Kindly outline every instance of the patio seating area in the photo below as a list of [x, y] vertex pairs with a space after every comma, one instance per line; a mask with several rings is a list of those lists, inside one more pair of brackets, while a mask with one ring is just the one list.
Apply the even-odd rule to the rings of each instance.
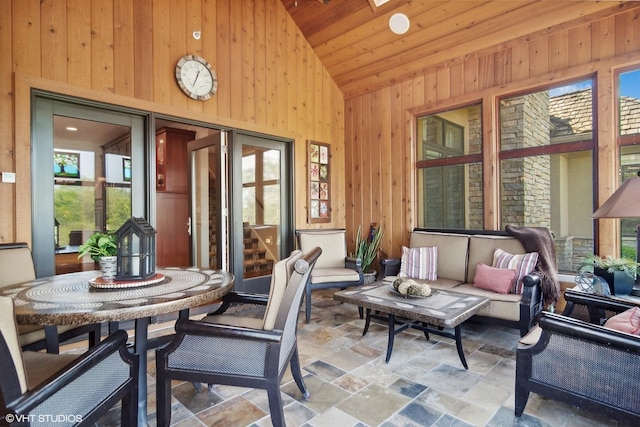
[[[422, 332], [409, 330], [397, 336], [392, 359], [386, 364], [387, 327], [373, 323], [366, 336], [362, 337], [363, 320], [359, 318], [356, 306], [333, 301], [334, 288], [314, 292], [312, 319], [307, 325], [304, 321], [304, 314], [300, 313], [298, 334], [300, 357], [305, 382], [310, 392], [310, 399], [304, 402], [290, 373], [285, 374], [282, 383], [285, 419], [288, 426], [423, 426], [440, 425], [473, 426], [537, 425], [544, 426], [621, 426], [625, 425], [601, 417], [597, 413], [585, 411], [532, 393], [522, 417], [518, 420], [514, 415], [515, 356], [519, 335], [518, 330], [468, 321], [462, 327], [464, 347], [469, 367], [468, 371], [462, 367], [453, 340], [435, 336], [427, 343]], [[210, 392], [204, 386], [199, 394], [189, 382], [174, 382], [172, 389], [172, 425], [270, 426], [267, 392], [260, 390], [216, 385]], [[155, 353], [149, 352], [148, 358], [149, 426], [155, 426]], [[99, 426], [118, 425], [119, 412], [115, 409], [100, 420]], [[156, 325], [149, 335], [173, 333], [172, 323]]]

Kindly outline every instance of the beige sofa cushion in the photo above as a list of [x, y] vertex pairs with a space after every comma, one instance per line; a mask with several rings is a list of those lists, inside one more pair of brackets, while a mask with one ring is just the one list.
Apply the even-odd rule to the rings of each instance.
[[477, 313], [477, 315], [514, 321], [520, 321], [519, 304], [522, 298], [522, 294], [500, 294], [495, 292], [489, 291], [474, 287], [472, 283], [464, 283], [451, 290], [466, 294], [486, 297], [490, 300], [490, 304]]
[[469, 238], [469, 235], [459, 234], [424, 232], [416, 231], [411, 233], [410, 240], [410, 248], [421, 247], [438, 246], [438, 253], [437, 272], [438, 280], [443, 279], [450, 279], [461, 283], [466, 281], [466, 262]]
[[478, 235], [472, 235], [469, 240], [469, 262], [467, 275], [464, 281], [469, 282], [473, 282], [475, 276], [477, 263], [482, 263], [491, 266], [493, 262], [494, 249], [499, 248], [512, 254], [524, 254], [526, 252], [521, 243], [515, 238], [508, 236]]

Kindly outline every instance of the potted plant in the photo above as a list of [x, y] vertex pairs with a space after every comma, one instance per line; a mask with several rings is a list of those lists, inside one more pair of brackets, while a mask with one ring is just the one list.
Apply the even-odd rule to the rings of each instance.
[[355, 249], [355, 253], [349, 255], [353, 257], [360, 258], [363, 272], [365, 275], [365, 283], [373, 282], [375, 279], [376, 271], [372, 269], [372, 265], [376, 258], [378, 253], [384, 232], [380, 225], [376, 225], [372, 223], [370, 229], [369, 236], [364, 237], [362, 233], [362, 227], [359, 226], [356, 237]]
[[88, 254], [94, 261], [99, 263], [102, 271], [103, 279], [112, 279], [116, 276], [117, 262], [117, 238], [115, 233], [107, 232], [96, 232], [83, 244], [79, 246], [79, 252], [78, 259]]
[[626, 295], [630, 293], [633, 288], [637, 274], [640, 272], [640, 264], [633, 259], [624, 257], [616, 258], [611, 256], [601, 257], [597, 255], [589, 255], [582, 263], [580, 270], [582, 272], [590, 272], [605, 279], [609, 285], [610, 289], [612, 295]]

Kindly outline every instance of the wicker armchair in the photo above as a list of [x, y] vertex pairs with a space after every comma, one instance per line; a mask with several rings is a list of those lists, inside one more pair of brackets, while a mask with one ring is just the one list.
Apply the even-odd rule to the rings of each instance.
[[21, 351], [15, 322], [13, 300], [8, 297], [0, 297], [0, 364], [3, 370], [0, 380], [0, 399], [1, 405], [0, 424], [22, 426], [79, 425], [91, 425], [121, 400], [121, 426], [134, 426], [137, 422], [138, 357], [129, 352], [126, 345], [127, 332], [119, 330], [80, 356], [69, 354], [53, 354], [29, 351]]
[[[267, 389], [271, 418], [274, 426], [284, 426], [284, 415], [280, 390], [280, 381], [289, 364], [294, 379], [304, 398], [308, 398], [308, 392], [302, 378], [298, 354], [296, 333], [299, 310], [304, 289], [314, 265], [321, 252], [320, 248], [315, 248], [300, 258], [298, 253], [280, 261], [274, 267], [273, 280], [283, 292], [271, 292], [264, 319], [243, 318], [226, 314], [211, 316], [204, 321], [180, 319], [176, 322], [176, 334], [174, 339], [167, 347], [157, 350], [156, 357], [157, 376], [156, 385], [158, 426], [169, 426], [171, 417], [171, 380], [175, 379], [194, 382], [201, 382]], [[284, 269], [292, 269], [286, 274], [291, 277], [286, 280]], [[296, 257], [295, 263], [290, 262]]]
[[[364, 284], [364, 276], [360, 258], [347, 257], [346, 231], [342, 229], [317, 229], [303, 230], [296, 230], [298, 248], [306, 252], [317, 246], [322, 249], [322, 254], [317, 262], [305, 291], [305, 321], [309, 324], [311, 313], [311, 296], [312, 290], [335, 288], [342, 289], [353, 286], [358, 286]], [[359, 306], [359, 313], [361, 320], [363, 317], [363, 309]]]
[[[524, 411], [530, 391], [585, 409], [595, 411], [614, 419], [640, 425], [640, 394], [637, 387], [640, 382], [640, 336], [620, 332], [561, 315], [544, 312], [539, 320], [541, 334], [537, 342], [532, 345], [520, 344], [517, 350], [516, 359], [515, 416], [520, 416]], [[612, 312], [619, 311], [619, 307], [611, 307]]]

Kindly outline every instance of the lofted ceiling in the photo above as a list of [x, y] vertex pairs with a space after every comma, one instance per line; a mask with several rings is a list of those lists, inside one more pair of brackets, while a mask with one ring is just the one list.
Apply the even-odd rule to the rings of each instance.
[[[436, 66], [508, 41], [528, 36], [575, 20], [579, 23], [594, 14], [608, 14], [611, 9], [622, 8], [629, 2], [545, 0], [532, 1], [512, 0], [503, 1], [417, 0], [391, 0], [379, 7], [374, 6], [375, 0], [280, 0], [347, 99], [408, 78]], [[410, 18], [410, 28], [405, 35], [397, 35], [390, 31], [388, 24], [390, 16], [400, 11]]]

